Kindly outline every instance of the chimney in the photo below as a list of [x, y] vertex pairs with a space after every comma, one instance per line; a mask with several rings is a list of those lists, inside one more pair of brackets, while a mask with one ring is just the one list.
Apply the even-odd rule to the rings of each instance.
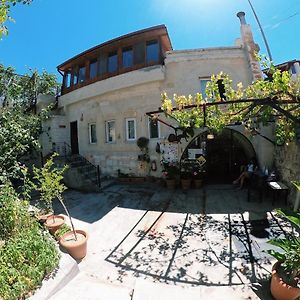
[[259, 47], [254, 41], [250, 25], [246, 23], [245, 14], [244, 12], [238, 12], [237, 15], [240, 21], [241, 26], [240, 26], [242, 42], [243, 42], [243, 47], [246, 53], [246, 56], [248, 60], [249, 66], [251, 70], [252, 76], [252, 80], [254, 81], [258, 79], [262, 79], [262, 73], [259, 62], [258, 61], [256, 57], [256, 53], [260, 51]]
[[241, 11], [242, 12], [238, 12], [237, 15], [237, 16], [240, 20], [241, 25], [246, 25], [247, 24], [246, 21], [245, 17], [245, 13]]

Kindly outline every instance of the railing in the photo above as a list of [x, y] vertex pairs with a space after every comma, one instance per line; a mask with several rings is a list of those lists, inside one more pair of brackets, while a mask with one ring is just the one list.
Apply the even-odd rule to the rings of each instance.
[[57, 152], [59, 155], [64, 157], [68, 161], [72, 164], [73, 163], [79, 162], [79, 164], [82, 163], [85, 168], [84, 169], [88, 174], [87, 178], [89, 178], [93, 183], [94, 181], [94, 174], [96, 174], [96, 186], [101, 187], [100, 169], [99, 165], [95, 165], [93, 164], [88, 160], [84, 157], [82, 155], [78, 154], [73, 155], [71, 146], [65, 142], [60, 142], [62, 143], [53, 143], [52, 148], [53, 152]]

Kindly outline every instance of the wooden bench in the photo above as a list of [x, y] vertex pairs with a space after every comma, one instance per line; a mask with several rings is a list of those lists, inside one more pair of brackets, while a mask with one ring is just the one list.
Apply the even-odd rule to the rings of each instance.
[[272, 204], [274, 204], [276, 200], [277, 200], [279, 196], [283, 194], [285, 200], [285, 204], [287, 204], [287, 199], [289, 191], [289, 189], [286, 185], [279, 181], [270, 181], [272, 182], [267, 182], [267, 185], [271, 190], [273, 194]]

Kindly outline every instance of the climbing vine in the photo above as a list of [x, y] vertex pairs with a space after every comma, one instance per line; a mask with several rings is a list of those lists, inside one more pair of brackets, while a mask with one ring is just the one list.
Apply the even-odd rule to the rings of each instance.
[[[230, 76], [222, 72], [216, 75], [212, 75], [206, 87], [206, 99], [199, 93], [194, 96], [179, 96], [175, 94], [171, 99], [166, 93], [162, 94], [162, 109], [167, 116], [177, 121], [180, 128], [197, 128], [206, 127], [213, 132], [219, 132], [226, 126], [234, 124], [243, 124], [246, 130], [252, 133], [257, 133], [262, 127], [275, 122], [275, 139], [277, 144], [281, 144], [294, 140], [296, 136], [296, 131], [300, 124], [300, 77], [293, 79], [288, 71], [281, 71], [275, 68], [275, 66], [264, 58], [260, 60], [264, 67], [268, 69], [269, 78], [257, 80], [247, 87], [243, 87], [243, 83], [239, 83], [234, 87]], [[223, 91], [220, 93], [220, 83], [221, 81]]]

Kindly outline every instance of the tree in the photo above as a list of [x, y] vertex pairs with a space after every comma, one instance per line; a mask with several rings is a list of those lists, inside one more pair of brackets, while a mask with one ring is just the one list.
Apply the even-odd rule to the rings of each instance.
[[10, 67], [6, 67], [0, 63], [0, 99], [2, 99], [2, 106], [13, 105], [18, 104], [23, 106], [27, 108], [35, 104], [38, 94], [56, 95], [58, 87], [57, 79], [55, 75], [44, 71], [40, 74], [35, 70], [30, 70], [28, 74], [22, 75], [16, 74], [14, 68]]
[[[245, 88], [240, 82], [235, 88], [232, 85], [232, 81], [228, 75], [221, 72], [220, 74], [211, 76], [211, 81], [207, 84], [206, 91], [207, 98], [204, 100], [201, 94], [196, 94], [193, 98], [191, 95], [187, 96], [180, 96], [174, 95], [173, 99], [169, 98], [165, 92], [162, 96], [162, 110], [166, 115], [179, 123], [179, 128], [186, 132], [193, 132], [192, 129], [197, 128], [206, 127], [214, 132], [218, 132], [228, 125], [235, 124], [243, 124], [250, 133], [255, 133], [259, 132], [261, 126], [275, 121], [275, 135], [276, 143], [279, 144], [295, 140], [300, 124], [300, 77], [293, 81], [290, 73], [286, 71], [282, 72], [269, 62], [263, 58], [262, 63], [264, 67], [268, 67], [271, 79], [262, 79], [257, 81]], [[220, 82], [222, 82], [223, 87], [222, 96], [220, 92]]]
[[57, 85], [56, 77], [44, 71], [41, 75], [35, 71], [30, 75], [19, 76], [15, 74], [13, 68], [0, 65], [0, 99], [2, 99], [2, 108], [0, 108], [0, 183], [13, 178], [18, 178], [21, 174], [21, 157], [35, 149], [39, 149], [39, 137], [42, 131], [41, 121], [47, 117], [47, 110], [37, 114], [31, 109], [36, 103], [38, 93], [55, 94]]
[[4, 24], [8, 21], [14, 21], [14, 19], [10, 17], [9, 12], [10, 14], [11, 5], [14, 6], [19, 3], [26, 4], [30, 5], [29, 4], [33, 1], [31, 0], [1, 0], [0, 3], [0, 39], [3, 35], [7, 35], [8, 34], [8, 30], [6, 25]]

